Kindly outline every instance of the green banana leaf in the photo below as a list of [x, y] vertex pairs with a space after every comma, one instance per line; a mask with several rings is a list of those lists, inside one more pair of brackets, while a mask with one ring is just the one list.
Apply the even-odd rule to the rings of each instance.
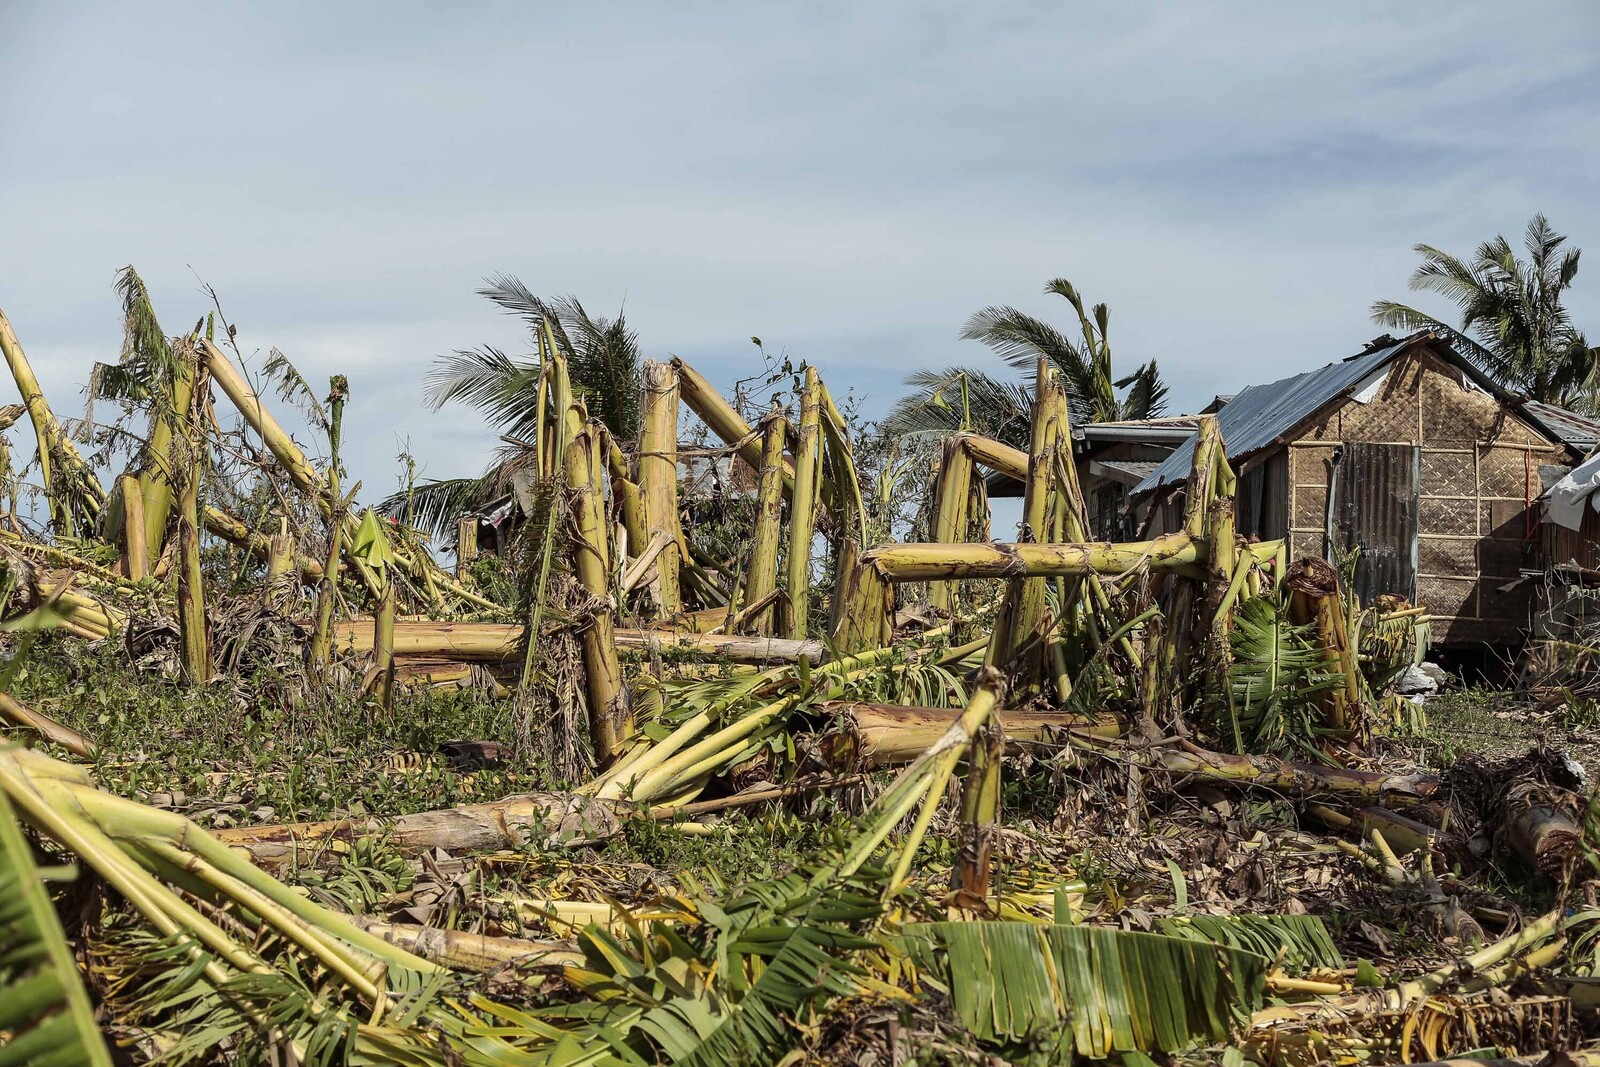
[[1228, 734], [1238, 752], [1278, 751], [1288, 748], [1312, 748], [1322, 719], [1317, 704], [1320, 697], [1343, 684], [1342, 675], [1330, 669], [1312, 626], [1291, 624], [1285, 605], [1276, 596], [1264, 596], [1241, 602], [1229, 636], [1233, 659], [1227, 673]]
[[1231, 916], [1198, 915], [1169, 917], [1156, 920], [1157, 930], [1163, 934], [1227, 946], [1275, 960], [1288, 972], [1297, 973], [1314, 968], [1341, 969], [1346, 965], [1320, 917], [1305, 915], [1246, 914]]
[[31, 1065], [35, 1067], [110, 1067], [111, 1060], [80, 979], [65, 934], [45, 890], [42, 876], [5, 794], [0, 791], [0, 1067]]
[[910, 924], [902, 931], [905, 947], [926, 977], [946, 990], [959, 1020], [980, 1040], [1002, 1044], [1036, 1040], [1054, 1033], [1069, 1037], [1077, 1055], [1099, 1059], [1127, 1051], [1172, 1051], [1224, 1040], [1260, 1006], [1268, 961], [1254, 952], [1191, 939], [1101, 927], [983, 921]]

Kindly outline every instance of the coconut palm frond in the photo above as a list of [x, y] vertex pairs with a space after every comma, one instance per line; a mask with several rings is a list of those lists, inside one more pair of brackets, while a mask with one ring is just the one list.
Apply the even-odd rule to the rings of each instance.
[[504, 491], [497, 489], [497, 471], [492, 469], [478, 478], [462, 478], [430, 481], [393, 494], [379, 503], [376, 509], [380, 514], [405, 522], [411, 528], [422, 531], [441, 541], [447, 540], [460, 516], [485, 507]]
[[1121, 419], [1136, 420], [1157, 418], [1166, 411], [1168, 390], [1160, 377], [1156, 361], [1151, 360], [1132, 374], [1116, 382], [1116, 388], [1127, 390], [1119, 406]]
[[939, 372], [919, 371], [907, 376], [904, 383], [914, 391], [897, 401], [883, 423], [884, 432], [896, 435], [921, 434], [948, 434], [964, 428], [1026, 449], [1029, 432], [1029, 412], [1032, 402], [1032, 390], [1019, 382], [1000, 379], [982, 372], [959, 368], [950, 368]]
[[520, 436], [532, 433], [537, 425], [537, 404], [540, 369], [536, 359], [512, 357], [490, 346], [479, 349], [461, 350], [439, 358], [427, 381], [426, 396], [428, 403], [436, 410], [451, 402], [464, 402], [480, 410], [491, 424], [512, 435]]
[[987, 345], [1011, 366], [1025, 374], [1031, 373], [1042, 355], [1066, 373], [1070, 367], [1086, 375], [1090, 359], [1081, 346], [1044, 321], [1010, 306], [988, 306], [973, 314], [968, 320], [961, 333], [962, 340], [978, 340]]
[[576, 297], [568, 296], [551, 302], [550, 307], [569, 339], [570, 348], [566, 353], [573, 383], [592, 415], [599, 417], [619, 441], [631, 442], [637, 439], [640, 426], [640, 412], [637, 400], [642, 383], [642, 359], [636, 331], [630, 329], [620, 311], [615, 319], [590, 316]]
[[565, 325], [559, 313], [544, 299], [535, 295], [515, 276], [500, 273], [485, 279], [484, 285], [477, 293], [525, 320], [531, 333], [537, 332], [542, 322], [548, 321], [560, 349], [570, 353], [574, 346], [565, 331]]
[[40, 1063], [110, 1067], [111, 1061], [87, 996], [80, 981], [73, 956], [28, 845], [4, 792], [0, 792], [0, 1036], [0, 1062], [25, 1064]]
[[1460, 351], [1500, 385], [1536, 400], [1560, 404], [1584, 396], [1595, 371], [1595, 354], [1574, 326], [1563, 297], [1576, 278], [1582, 250], [1565, 247], [1567, 240], [1541, 213], [1530, 220], [1524, 233], [1525, 260], [1502, 234], [1484, 242], [1467, 258], [1457, 257], [1427, 243], [1414, 246], [1421, 260], [1407, 283], [1413, 291], [1430, 292], [1449, 300], [1459, 312], [1459, 326], [1453, 327], [1426, 312], [1392, 301], [1378, 301], [1372, 308], [1372, 318], [1381, 324], [1411, 329], [1433, 329], [1450, 338]]
[[[1114, 377], [1111, 347], [1108, 339], [1109, 309], [1104, 303], [1086, 309], [1079, 291], [1066, 279], [1055, 278], [1046, 285], [1045, 292], [1066, 298], [1077, 316], [1081, 341], [1070, 337], [1045, 321], [1009, 306], [987, 306], [970, 317], [960, 335], [965, 339], [982, 341], [1029, 380], [1040, 357], [1048, 361], [1060, 375], [1073, 419], [1080, 425], [1087, 422], [1150, 418], [1165, 410], [1166, 389], [1153, 359], [1132, 374], [1119, 380]], [[1008, 442], [1025, 446], [1027, 419], [1023, 414], [1021, 440]], [[1131, 390], [1119, 400], [1117, 390]]]

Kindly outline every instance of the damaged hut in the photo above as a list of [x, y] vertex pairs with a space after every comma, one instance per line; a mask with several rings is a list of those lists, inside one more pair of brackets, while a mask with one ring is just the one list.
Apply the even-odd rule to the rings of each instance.
[[[1430, 612], [1436, 645], [1517, 645], [1527, 631], [1535, 583], [1522, 580], [1525, 572], [1542, 570], [1540, 501], [1546, 468], [1567, 466], [1582, 458], [1594, 438], [1595, 425], [1557, 408], [1526, 401], [1499, 388], [1432, 331], [1423, 331], [1399, 340], [1384, 336], [1349, 358], [1283, 380], [1247, 388], [1217, 413], [1229, 460], [1239, 472], [1238, 529], [1248, 539], [1288, 538], [1291, 557], [1354, 558], [1354, 591], [1367, 603], [1379, 594], [1398, 594]], [[1192, 461], [1192, 441], [1178, 448], [1132, 490], [1133, 506], [1145, 511], [1148, 536], [1174, 530], [1182, 523], [1184, 483]]]

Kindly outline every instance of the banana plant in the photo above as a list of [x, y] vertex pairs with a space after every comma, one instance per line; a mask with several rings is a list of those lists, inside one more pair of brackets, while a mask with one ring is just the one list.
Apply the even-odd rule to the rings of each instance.
[[36, 866], [29, 845], [4, 794], [0, 792], [0, 1064], [60, 1067], [110, 1067], [110, 1057], [76, 967], [68, 942], [45, 888], [46, 873]]

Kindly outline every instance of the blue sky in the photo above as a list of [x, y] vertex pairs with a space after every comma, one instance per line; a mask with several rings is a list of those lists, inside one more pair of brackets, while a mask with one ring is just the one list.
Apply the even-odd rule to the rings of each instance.
[[[0, 298], [57, 409], [76, 414], [91, 361], [114, 359], [121, 335], [111, 276], [125, 262], [141, 270], [172, 333], [188, 327], [207, 309], [199, 281], [215, 286], [247, 352], [281, 347], [314, 383], [340, 371], [351, 377], [351, 463], [371, 500], [395, 487], [394, 458], [404, 434], [432, 477], [477, 473], [494, 440], [470, 411], [427, 413], [422, 381], [436, 353], [486, 342], [518, 351], [517, 325], [473, 293], [483, 276], [504, 270], [543, 294], [575, 293], [594, 311], [625, 307], [650, 356], [682, 355], [722, 382], [750, 369], [752, 333], [882, 407], [910, 369], [992, 359], [957, 333], [973, 309], [1001, 302], [1060, 317], [1066, 305], [1039, 292], [1057, 274], [1111, 306], [1113, 349], [1124, 366], [1157, 357], [1181, 408], [1350, 353], [1378, 331], [1366, 318], [1373, 299], [1402, 295], [1418, 240], [1463, 252], [1497, 231], [1516, 236], [1535, 210], [1599, 254], [1600, 8], [1588, 1], [1502, 3], [792, 4], [30, 3], [0, 0]], [[1600, 336], [1600, 262], [1582, 271], [1572, 307]]]

